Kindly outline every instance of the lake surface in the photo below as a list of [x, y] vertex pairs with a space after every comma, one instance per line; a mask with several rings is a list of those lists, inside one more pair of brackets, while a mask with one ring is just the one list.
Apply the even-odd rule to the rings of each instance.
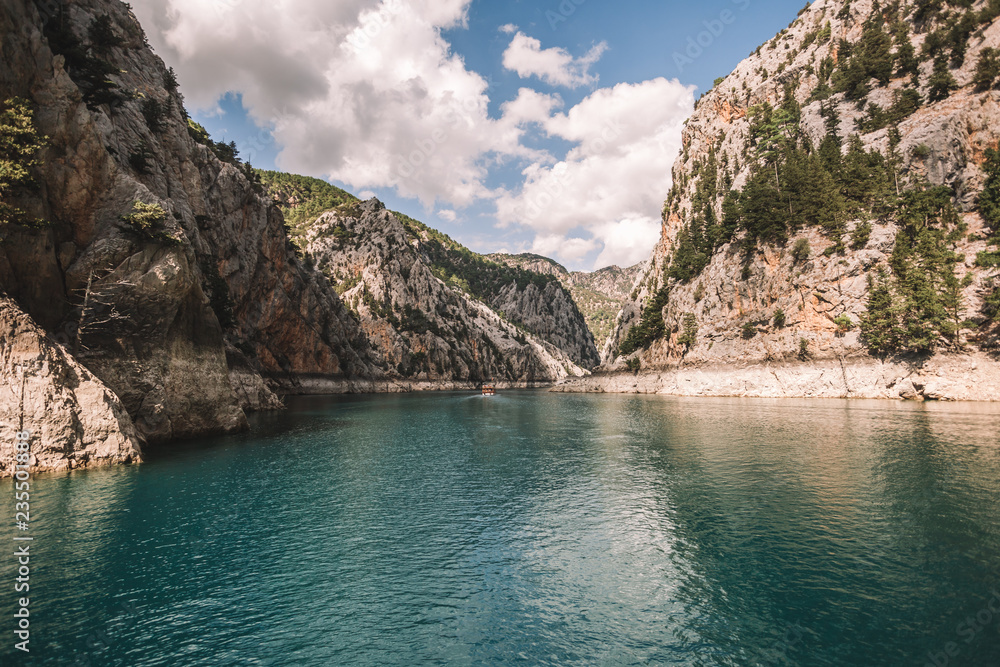
[[491, 398], [454, 394], [295, 399], [287, 413], [257, 417], [249, 435], [189, 443], [154, 452], [146, 465], [36, 478], [32, 495], [31, 658], [13, 650], [14, 558], [0, 557], [4, 618], [0, 663], [42, 665], [203, 666], [248, 665], [1000, 665], [1000, 563], [1000, 406], [677, 398], [508, 392]]

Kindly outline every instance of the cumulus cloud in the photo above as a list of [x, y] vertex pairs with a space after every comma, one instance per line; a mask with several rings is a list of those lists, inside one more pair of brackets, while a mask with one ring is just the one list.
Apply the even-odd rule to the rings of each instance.
[[456, 211], [448, 209], [442, 209], [437, 212], [439, 218], [448, 222], [455, 222], [457, 219], [457, 215]]
[[568, 111], [551, 116], [543, 125], [549, 134], [576, 143], [563, 160], [550, 165], [534, 161], [523, 170], [524, 187], [503, 193], [497, 200], [497, 214], [501, 224], [526, 226], [536, 232], [536, 249], [549, 249], [558, 257], [570, 261], [578, 257], [584, 245], [577, 243], [562, 250], [554, 239], [582, 236], [585, 231], [595, 242], [588, 252], [602, 248], [596, 265], [630, 265], [646, 259], [660, 232], [659, 212], [670, 184], [670, 169], [680, 149], [680, 128], [693, 107], [693, 88], [661, 78], [637, 84], [624, 84], [597, 91]]
[[224, 92], [239, 91], [252, 118], [261, 126], [272, 128], [275, 140], [282, 148], [277, 164], [285, 170], [328, 176], [359, 190], [394, 186], [402, 196], [419, 198], [428, 209], [439, 199], [463, 207], [492, 194], [483, 184], [487, 175], [482, 158], [487, 154], [538, 156], [520, 146], [520, 131], [511, 123], [501, 128], [488, 114], [487, 80], [467, 68], [441, 36], [441, 30], [464, 24], [470, 0], [348, 0], [322, 4], [311, 0], [289, 0], [276, 4], [269, 0], [135, 0], [135, 8], [148, 31], [154, 47], [176, 68], [189, 102], [199, 109], [211, 109]]
[[[471, 0], [282, 0], [132, 0], [154, 48], [176, 69], [189, 106], [210, 113], [225, 93], [239, 92], [253, 120], [272, 133], [281, 150], [276, 163], [284, 170], [335, 179], [357, 192], [391, 188], [404, 197], [417, 199], [447, 222], [458, 208], [496, 205], [498, 224], [534, 234], [532, 249], [570, 262], [597, 255], [599, 263], [628, 264], [645, 258], [656, 239], [660, 206], [669, 185], [669, 168], [678, 150], [680, 124], [693, 106], [692, 90], [663, 79], [599, 90], [566, 111], [562, 97], [526, 88], [500, 106], [500, 118], [490, 117], [489, 83], [453, 52], [441, 31], [465, 25]], [[514, 36], [503, 56], [504, 65], [521, 75], [572, 88], [597, 81], [589, 70], [606, 48], [600, 43], [579, 59], [560, 48], [546, 49], [512, 25], [500, 29]], [[490, 170], [500, 163], [523, 165], [523, 184], [505, 189], [489, 188]], [[542, 135], [566, 140], [573, 148], [557, 157], [525, 138]], [[255, 149], [253, 137], [240, 151], [252, 160]]]
[[503, 64], [506, 69], [514, 71], [522, 78], [537, 77], [551, 85], [575, 88], [597, 82], [597, 77], [589, 73], [590, 67], [598, 61], [607, 48], [606, 42], [602, 42], [596, 45], [582, 57], [576, 60], [567, 50], [557, 47], [542, 49], [540, 41], [521, 32], [517, 32], [503, 55]]

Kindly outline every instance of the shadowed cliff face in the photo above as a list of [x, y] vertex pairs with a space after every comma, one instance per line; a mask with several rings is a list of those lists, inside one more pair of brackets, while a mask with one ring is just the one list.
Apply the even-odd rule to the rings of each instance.
[[[20, 196], [19, 204], [33, 217], [48, 222], [41, 228], [7, 226], [0, 249], [0, 286], [116, 394], [150, 442], [244, 428], [244, 410], [275, 406], [276, 400], [261, 378], [292, 385], [298, 375], [377, 376], [367, 357], [368, 344], [356, 322], [324, 279], [300, 264], [285, 235], [282, 216], [240, 165], [223, 162], [190, 135], [181, 99], [163, 63], [150, 51], [138, 23], [122, 3], [94, 0], [62, 5], [13, 0], [0, 5], [0, 28], [6, 38], [0, 56], [0, 101], [18, 95], [33, 106], [39, 131], [48, 137], [42, 165], [35, 170], [36, 188]], [[147, 227], [123, 220], [139, 202], [160, 207]], [[103, 41], [95, 37], [95, 20], [111, 30]]]
[[[414, 237], [396, 216], [375, 199], [323, 214], [310, 224], [305, 234], [305, 253], [341, 292], [343, 300], [354, 310], [381, 364], [412, 380], [439, 380], [529, 382], [549, 382], [585, 374], [566, 351], [537, 335], [517, 326], [507, 319], [459, 285], [447, 284], [438, 277], [419, 237]], [[503, 288], [501, 296], [514, 293], [530, 302], [523, 310], [555, 302], [555, 296]]]
[[[903, 259], [893, 257], [905, 213], [912, 229], [922, 229], [912, 210], [900, 205], [908, 193], [946, 185], [958, 217], [945, 225], [941, 206], [928, 218], [942, 231], [941, 256], [954, 254], [954, 312], [950, 316], [960, 333], [939, 336], [929, 351], [987, 349], [996, 338], [981, 315], [984, 296], [994, 289], [996, 269], [976, 265], [977, 254], [990, 250], [989, 230], [977, 210], [977, 198], [984, 185], [984, 153], [1000, 140], [1000, 92], [974, 86], [977, 65], [985, 49], [1000, 46], [1000, 24], [981, 1], [970, 9], [951, 6], [936, 14], [930, 3], [882, 3], [877, 13], [870, 0], [850, 2], [819, 0], [803, 11], [790, 27], [745, 60], [699, 102], [683, 133], [683, 151], [673, 168], [673, 186], [665, 206], [661, 239], [602, 352], [604, 369], [642, 368], [660, 370], [688, 364], [701, 365], [871, 357], [858, 327], [869, 306], [868, 278], [884, 270], [895, 287]], [[768, 222], [796, 216], [809, 199], [785, 188], [790, 169], [781, 152], [794, 141], [800, 154], [836, 163], [827, 152], [831, 134], [839, 143], [839, 160], [833, 174], [866, 185], [850, 169], [884, 175], [884, 206], [861, 205], [832, 214], [833, 199], [811, 207], [824, 224], [805, 222], [764, 238]], [[739, 208], [752, 180], [756, 193], [771, 187], [771, 213], [749, 221]], [[729, 208], [725, 203], [731, 190], [745, 195]], [[759, 239], [750, 238], [749, 224], [765, 230]], [[837, 196], [850, 203], [856, 193], [843, 190]], [[713, 232], [720, 243], [698, 243]], [[894, 291], [894, 304], [909, 308]], [[695, 268], [687, 273], [679, 255]], [[641, 325], [648, 334], [630, 333]], [[809, 184], [818, 193], [826, 185]]]

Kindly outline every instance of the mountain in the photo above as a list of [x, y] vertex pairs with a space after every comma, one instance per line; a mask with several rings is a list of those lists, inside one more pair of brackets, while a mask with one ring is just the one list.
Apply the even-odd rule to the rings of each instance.
[[546, 275], [555, 276], [570, 293], [583, 314], [598, 347], [603, 347], [614, 328], [615, 320], [623, 302], [628, 298], [643, 268], [642, 264], [623, 269], [617, 266], [606, 267], [593, 272], [571, 272], [553, 260], [530, 253], [514, 255], [499, 253], [488, 256], [490, 260]]
[[[0, 6], [5, 45], [0, 57], [0, 104], [4, 137], [0, 216], [0, 286], [21, 312], [54, 338], [123, 405], [141, 440], [147, 443], [246, 429], [245, 411], [281, 405], [271, 389], [295, 383], [297, 376], [321, 374], [345, 379], [376, 376], [363, 332], [331, 287], [298, 260], [284, 232], [282, 217], [231, 147], [214, 143], [186, 115], [173, 73], [149, 49], [142, 30], [126, 4], [101, 0], [66, 3], [11, 1]], [[19, 415], [41, 430], [51, 415]], [[0, 410], [7, 416], [18, 407], [5, 403]]]
[[[470, 307], [477, 312], [482, 304], [555, 355], [542, 365], [562, 367], [564, 360], [588, 370], [601, 360], [590, 331], [571, 294], [555, 276], [521, 267], [510, 267], [473, 252], [451, 238], [402, 213], [392, 212], [371, 221], [360, 213], [365, 206], [356, 197], [318, 179], [272, 172], [260, 172], [261, 180], [285, 214], [290, 235], [303, 250], [306, 261], [318, 266], [350, 303], [356, 302], [358, 294], [377, 292], [398, 308], [420, 308], [429, 318], [448, 317], [442, 303], [432, 301], [416, 304], [399, 289], [382, 295], [383, 283], [392, 276], [402, 286], [409, 282], [427, 282], [427, 277], [443, 283], [443, 289], [420, 284], [419, 288], [448, 302], [475, 301]], [[442, 358], [428, 367], [430, 379], [466, 379], [470, 368], [466, 360], [456, 364]], [[400, 338], [387, 339], [377, 335], [390, 368], [407, 368], [401, 357], [407, 357], [409, 348]], [[546, 375], [536, 363], [523, 366], [523, 360], [511, 358], [512, 367], [525, 367], [526, 372], [496, 374], [498, 368], [484, 373], [511, 381], [541, 381]], [[401, 277], [398, 262], [389, 262], [380, 246], [393, 245], [392, 260], [407, 257]], [[354, 309], [364, 317], [390, 315], [390, 310]], [[451, 356], [470, 354], [450, 337]], [[418, 259], [421, 265], [418, 275], [411, 276], [409, 267]], [[346, 227], [334, 225], [333, 218], [352, 221]], [[459, 327], [472, 325], [464, 316], [454, 322]], [[399, 350], [386, 349], [397, 343], [404, 346]], [[382, 205], [375, 205], [375, 214], [381, 214]], [[398, 309], [391, 318], [399, 318]]]
[[[287, 221], [254, 168], [240, 160], [236, 145], [217, 142], [187, 115], [176, 77], [151, 50], [130, 6], [113, 0], [50, 1], [12, 0], [0, 4], [4, 43], [0, 58], [0, 376], [14, 389], [0, 399], [0, 475], [13, 473], [15, 432], [30, 431], [36, 471], [140, 460], [146, 447], [178, 439], [244, 430], [248, 411], [281, 408], [277, 393], [324, 391], [401, 391], [432, 386], [422, 380], [473, 380], [484, 377], [523, 382], [552, 382], [598, 362], [597, 350], [572, 300], [556, 281], [515, 272], [462, 299], [433, 276], [419, 286], [443, 299], [419, 304], [432, 313], [451, 305], [461, 316], [433, 320], [456, 337], [437, 340], [433, 331], [404, 331], [406, 358], [393, 356], [384, 327], [372, 326], [371, 311], [354, 299], [346, 306], [333, 283], [314, 265], [323, 241], [316, 236], [316, 259], [294, 243], [322, 212], [345, 206], [371, 213], [355, 220], [360, 227], [383, 218], [377, 202], [361, 205], [346, 192], [284, 178], [292, 211]], [[560, 315], [559, 331], [547, 330], [533, 319], [538, 311]], [[358, 260], [379, 261], [368, 240], [357, 239]], [[396, 235], [403, 226], [371, 231], [373, 244]], [[475, 328], [456, 349], [460, 326]], [[507, 269], [490, 264], [491, 276]], [[363, 284], [375, 268], [365, 265]], [[478, 259], [462, 270], [476, 271]]]
[[664, 204], [662, 237], [603, 351], [603, 374], [575, 388], [722, 395], [919, 397], [992, 400], [1000, 386], [997, 362], [1000, 244], [1000, 112], [998, 3], [870, 2], [821, 0], [808, 5], [792, 23], [723, 78], [698, 103], [683, 132], [683, 150], [673, 168], [673, 185]]

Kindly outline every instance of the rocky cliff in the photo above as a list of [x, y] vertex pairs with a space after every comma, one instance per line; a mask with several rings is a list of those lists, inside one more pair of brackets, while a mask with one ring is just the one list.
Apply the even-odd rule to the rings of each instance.
[[[403, 378], [419, 381], [463, 381], [473, 383], [488, 380], [509, 383], [548, 383], [585, 373], [564, 350], [518, 324], [479, 299], [467, 280], [442, 271], [434, 258], [441, 249], [428, 230], [407, 225], [376, 200], [352, 203], [321, 215], [306, 228], [304, 243], [306, 259], [324, 273], [356, 314], [382, 366], [393, 369]], [[503, 304], [510, 303], [522, 313], [532, 314], [539, 304], [558, 303], [549, 286], [526, 285], [524, 290], [502, 282], [496, 301]], [[566, 324], [566, 332], [572, 332], [570, 318], [548, 313], [546, 317], [554, 324]], [[487, 279], [488, 267], [472, 279]], [[579, 314], [567, 308], [565, 312]]]
[[[11, 0], [0, 5], [0, 29], [5, 37], [0, 55], [0, 102], [8, 111], [22, 100], [44, 140], [28, 186], [2, 192], [7, 215], [0, 225], [0, 287], [34, 320], [119, 398], [143, 437], [151, 442], [245, 428], [244, 410], [278, 405], [265, 379], [279, 387], [294, 386], [300, 377], [322, 375], [336, 378], [375, 377], [381, 373], [369, 362], [367, 341], [360, 327], [322, 276], [302, 265], [289, 242], [280, 213], [231, 148], [211, 141], [186, 115], [173, 73], [150, 51], [141, 28], [125, 3], [104, 0], [58, 3]], [[9, 331], [1, 331], [4, 349], [10, 344]]]
[[616, 317], [622, 306], [631, 293], [643, 269], [642, 264], [626, 268], [611, 266], [591, 272], [570, 271], [553, 260], [535, 254], [521, 254], [515, 255], [499, 253], [487, 256], [493, 261], [537, 273], [556, 277], [568, 291], [584, 316], [598, 348], [603, 348], [614, 327]]
[[[400, 224], [424, 266], [450, 289], [481, 302], [526, 333], [557, 349], [575, 365], [590, 369], [599, 363], [600, 357], [586, 322], [570, 291], [551, 273], [495, 261], [471, 251], [447, 236], [403, 214], [393, 213], [392, 217]], [[343, 215], [358, 211], [359, 201], [352, 195], [318, 179], [274, 172], [260, 172], [263, 182], [285, 214], [290, 233], [312, 263], [322, 263], [325, 272], [338, 284], [354, 270], [339, 266], [344, 260], [336, 256], [329, 244], [324, 246], [322, 256], [314, 255], [316, 235], [308, 236], [321, 214], [330, 211]], [[342, 250], [359, 251], [358, 243], [381, 239], [385, 230], [377, 225], [363, 225], [349, 236], [342, 229], [336, 247]], [[465, 376], [468, 369], [444, 364], [444, 375]], [[367, 257], [380, 261], [366, 250], [350, 257], [355, 267]]]
[[29, 442], [30, 457], [25, 463], [34, 471], [75, 469], [98, 465], [141, 461], [143, 440], [117, 396], [59, 345], [52, 341], [10, 298], [0, 298], [0, 330], [4, 331], [4, 343], [0, 350], [0, 384], [5, 395], [0, 400], [0, 476], [9, 476], [15, 472], [17, 433], [27, 431], [30, 435]]
[[[843, 380], [850, 369], [877, 369], [864, 395], [913, 397], [931, 367], [938, 387], [931, 397], [994, 400], [997, 329], [997, 260], [1000, 157], [995, 151], [1000, 133], [997, 50], [1000, 40], [997, 3], [974, 2], [969, 7], [937, 3], [818, 0], [805, 8], [789, 27], [751, 55], [700, 100], [683, 133], [683, 151], [673, 168], [673, 185], [664, 207], [662, 237], [635, 292], [619, 315], [616, 329], [603, 348], [604, 371], [641, 371], [634, 381], [606, 378], [608, 387], [676, 393], [771, 395], [856, 395]], [[807, 375], [821, 365], [844, 371], [830, 391], [795, 386], [788, 369]], [[786, 377], [776, 382], [766, 368], [779, 363]], [[955, 391], [940, 390], [953, 381]]]

